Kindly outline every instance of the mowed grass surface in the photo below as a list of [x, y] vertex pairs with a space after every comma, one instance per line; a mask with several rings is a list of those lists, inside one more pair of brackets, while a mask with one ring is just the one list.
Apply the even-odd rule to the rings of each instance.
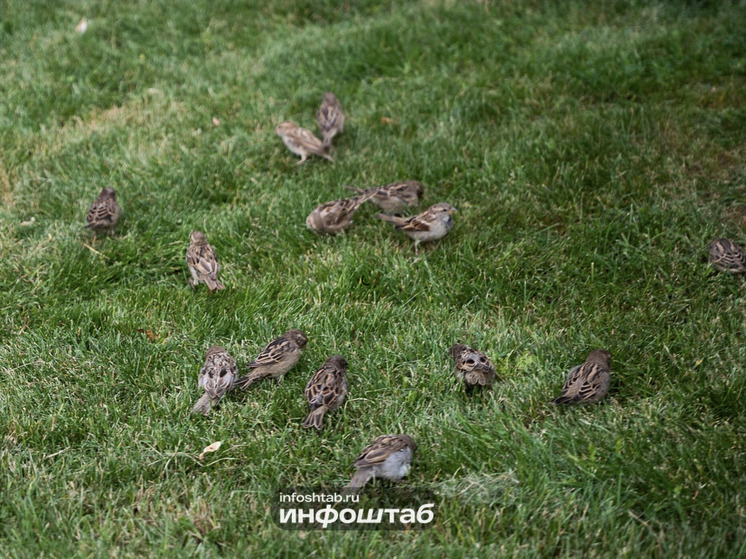
[[[746, 554], [745, 280], [706, 267], [706, 243], [721, 235], [746, 244], [746, 9], [739, 2], [448, 2], [216, 1], [3, 1], [0, 13], [0, 323], [2, 327], [0, 409], [0, 540], [6, 556], [295, 556], [302, 552], [328, 557], [593, 556], [727, 557]], [[433, 489], [439, 502], [435, 525], [416, 532], [286, 532], [274, 526], [269, 514], [273, 493], [281, 485], [344, 484], [353, 473], [352, 460], [375, 436], [389, 432], [408, 432], [420, 445], [407, 483]], [[428, 185], [422, 207], [444, 200], [459, 207], [455, 229], [440, 243], [414, 255], [411, 242], [364, 208], [346, 235], [320, 239], [305, 229], [304, 218], [317, 203], [347, 195], [341, 184], [364, 186], [414, 178]], [[231, 394], [209, 418], [190, 416], [206, 348], [222, 343], [243, 368], [266, 342], [290, 328], [303, 328], [310, 340], [300, 362], [281, 384], [263, 382], [245, 394]], [[323, 91], [334, 90], [348, 113], [347, 130], [336, 140], [335, 165], [314, 158], [301, 168], [272, 130], [286, 118], [312, 129]], [[335, 352], [349, 359], [350, 398], [321, 435], [302, 431], [305, 383], [322, 361]], [[608, 399], [596, 407], [558, 408], [546, 403], [560, 392], [566, 370], [599, 346], [611, 350], [613, 382]], [[446, 349], [459, 339], [486, 351], [497, 365], [499, 379], [492, 393], [469, 400], [455, 383]], [[190, 230], [203, 229], [219, 254], [226, 291], [190, 290], [184, 258]], [[103, 186], [114, 186], [124, 211], [116, 237], [95, 240], [82, 228], [88, 206]], [[220, 439], [223, 448], [199, 462], [202, 447]], [[90, 18], [87, 34], [73, 32], [82, 15]]]

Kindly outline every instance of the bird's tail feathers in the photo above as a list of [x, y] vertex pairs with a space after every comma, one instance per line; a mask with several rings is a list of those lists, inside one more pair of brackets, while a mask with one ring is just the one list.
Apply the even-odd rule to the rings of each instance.
[[344, 489], [343, 493], [345, 494], [353, 492], [358, 492], [369, 480], [372, 476], [372, 472], [366, 468], [358, 469], [351, 479], [349, 483]]
[[361, 194], [365, 193], [365, 190], [361, 188], [349, 185], [343, 185], [343, 187], [353, 191], [359, 194]]
[[494, 377], [494, 372], [487, 368], [480, 368], [478, 367], [464, 375], [465, 381], [467, 384], [483, 386], [490, 386]]
[[371, 198], [375, 195], [375, 191], [364, 191], [354, 198], [355, 202], [354, 210], [356, 211], [360, 206]]
[[200, 413], [206, 416], [209, 415], [212, 406], [211, 397], [206, 393], [202, 395], [194, 406], [192, 412], [195, 413]]
[[302, 425], [305, 428], [310, 428], [312, 427], [320, 431], [323, 429], [323, 421], [324, 415], [327, 410], [326, 406], [321, 406], [310, 412], [304, 421]]
[[250, 375], [246, 375], [235, 380], [233, 386], [235, 388], [239, 388], [244, 391], [246, 390], [259, 379]]
[[254, 384], [259, 381], [272, 375], [266, 374], [262, 374], [258, 372], [250, 370], [249, 374], [239, 378], [234, 382], [233, 387], [237, 387], [243, 390], [247, 389]]
[[323, 148], [318, 148], [314, 146], [306, 146], [309, 152], [320, 157], [322, 157], [332, 162], [335, 162], [331, 155], [327, 153], [326, 148], [322, 147]]
[[375, 214], [375, 217], [384, 221], [385, 221], [399, 225], [401, 222], [401, 218], [395, 216], [391, 216], [383, 213], [377, 213], [379, 214]]
[[205, 278], [205, 282], [208, 287], [210, 291], [213, 291], [225, 289], [225, 286], [217, 279], [214, 280], [210, 278]]

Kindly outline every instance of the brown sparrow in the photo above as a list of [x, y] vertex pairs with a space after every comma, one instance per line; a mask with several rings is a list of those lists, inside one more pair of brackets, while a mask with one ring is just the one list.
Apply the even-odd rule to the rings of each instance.
[[412, 438], [405, 434], [383, 435], [376, 438], [373, 443], [364, 449], [353, 464], [357, 470], [344, 492], [359, 490], [373, 477], [382, 478], [394, 481], [399, 481], [408, 474], [414, 451], [418, 448]]
[[344, 403], [348, 390], [346, 371], [348, 366], [347, 362], [342, 356], [334, 355], [328, 359], [313, 375], [307, 384], [305, 391], [305, 396], [312, 410], [301, 425], [305, 428], [315, 427], [320, 432], [323, 427], [323, 420], [325, 412], [336, 410]]
[[288, 331], [268, 344], [248, 366], [249, 374], [238, 379], [235, 384], [245, 390], [253, 384], [265, 378], [272, 377], [281, 381], [285, 374], [296, 364], [300, 357], [302, 348], [307, 344], [307, 337], [299, 330]]
[[419, 243], [438, 240], [444, 237], [451, 229], [454, 223], [452, 214], [457, 211], [454, 207], [447, 203], [439, 203], [432, 206], [420, 214], [407, 218], [385, 215], [387, 214], [375, 214], [378, 218], [395, 224], [396, 229], [400, 230], [415, 241], [415, 252], [417, 253]]
[[109, 235], [113, 235], [113, 230], [117, 223], [121, 213], [121, 209], [117, 202], [115, 190], [111, 187], [107, 187], [102, 189], [95, 201], [91, 204], [86, 217], [86, 228], [93, 229], [95, 233], [100, 230], [108, 230]]
[[206, 416], [210, 411], [233, 386], [237, 375], [237, 368], [235, 360], [231, 357], [225, 349], [219, 346], [212, 346], [207, 350], [205, 363], [199, 374], [199, 387], [204, 389], [205, 393], [194, 406], [193, 413], [201, 413]]
[[550, 403], [559, 404], [579, 403], [584, 404], [598, 403], [607, 393], [610, 385], [610, 352], [604, 349], [597, 349], [591, 352], [583, 364], [572, 368], [569, 372], [560, 397], [555, 399]]
[[186, 257], [187, 263], [192, 276], [190, 283], [194, 288], [200, 283], [205, 283], [211, 292], [225, 288], [223, 284], [218, 280], [218, 273], [220, 268], [214, 248], [208, 243], [204, 234], [199, 231], [192, 231], [190, 235], [190, 245], [187, 250]]
[[336, 96], [330, 92], [326, 92], [323, 97], [322, 105], [317, 112], [317, 120], [323, 141], [323, 148], [328, 149], [331, 145], [333, 137], [339, 133], [343, 132], [345, 119], [345, 116], [341, 106]]
[[275, 129], [276, 134], [280, 136], [285, 144], [291, 152], [301, 156], [301, 160], [297, 164], [302, 164], [307, 160], [308, 156], [313, 154], [333, 162], [333, 158], [325, 152], [322, 142], [308, 130], [300, 127], [292, 121], [286, 121], [278, 125]]
[[384, 212], [395, 213], [399, 213], [408, 208], [416, 207], [419, 203], [419, 199], [424, 193], [424, 188], [421, 182], [410, 180], [412, 181], [397, 182], [389, 184], [385, 186], [375, 187], [368, 189], [363, 189], [347, 185], [344, 186], [360, 194], [366, 194], [372, 192], [371, 202], [381, 208]]
[[713, 241], [709, 246], [709, 260], [719, 271], [727, 271], [735, 273], [746, 273], [746, 256], [742, 248], [737, 244], [725, 238], [721, 238]]
[[450, 353], [454, 360], [455, 364], [455, 372], [459, 380], [463, 380], [467, 395], [471, 395], [474, 387], [491, 387], [495, 379], [495, 367], [489, 359], [484, 353], [463, 344], [455, 344], [450, 349]]
[[352, 218], [359, 208], [373, 193], [353, 197], [331, 201], [322, 204], [315, 208], [309, 215], [306, 220], [306, 224], [309, 229], [317, 233], [336, 234], [346, 229], [352, 225]]

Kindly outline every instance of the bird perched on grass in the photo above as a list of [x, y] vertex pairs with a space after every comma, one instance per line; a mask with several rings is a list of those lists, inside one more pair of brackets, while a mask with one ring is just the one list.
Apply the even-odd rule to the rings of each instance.
[[455, 373], [459, 380], [463, 380], [466, 393], [470, 396], [475, 387], [491, 387], [495, 379], [495, 367], [486, 355], [480, 351], [460, 343], [453, 345], [450, 349], [450, 353], [454, 360], [455, 366]]
[[357, 470], [346, 488], [345, 493], [361, 489], [371, 478], [381, 478], [393, 481], [399, 481], [409, 473], [413, 454], [417, 447], [412, 438], [404, 433], [396, 435], [383, 435], [376, 438], [373, 443], [364, 449], [355, 461], [354, 466]]
[[376, 214], [377, 218], [395, 224], [396, 228], [414, 240], [415, 253], [418, 253], [418, 246], [421, 242], [434, 241], [442, 238], [452, 229], [454, 222], [451, 214], [457, 211], [455, 207], [447, 203], [439, 203], [432, 206], [423, 212], [414, 216], [407, 218], [386, 215], [386, 214]]
[[218, 279], [218, 273], [220, 269], [215, 250], [207, 241], [204, 233], [197, 231], [192, 231], [190, 235], [190, 245], [187, 250], [186, 257], [187, 263], [192, 276], [190, 283], [194, 288], [200, 283], [205, 283], [211, 292], [224, 289], [225, 287]]
[[245, 390], [253, 384], [265, 378], [275, 378], [281, 381], [285, 374], [296, 364], [300, 357], [301, 351], [308, 341], [306, 337], [300, 330], [294, 329], [288, 331], [268, 344], [248, 366], [249, 374], [238, 379], [235, 384]]
[[720, 238], [711, 242], [709, 246], [709, 260], [719, 271], [728, 271], [734, 273], [746, 273], [746, 256], [742, 248], [737, 244], [725, 238]]
[[358, 196], [330, 201], [322, 204], [315, 208], [309, 215], [306, 220], [306, 224], [309, 229], [317, 233], [336, 234], [346, 229], [352, 225], [352, 218], [362, 204], [372, 196], [372, 192]]
[[312, 376], [305, 389], [305, 396], [312, 410], [301, 425], [305, 428], [314, 428], [321, 432], [323, 426], [323, 420], [325, 412], [336, 410], [344, 403], [348, 390], [346, 374], [348, 363], [342, 356], [334, 355], [328, 359]]
[[408, 208], [416, 207], [419, 203], [419, 199], [424, 193], [424, 187], [419, 181], [409, 180], [411, 181], [396, 182], [383, 186], [367, 189], [363, 189], [347, 185], [344, 186], [360, 194], [374, 193], [369, 201], [381, 208], [384, 212], [395, 213], [399, 213]]
[[560, 396], [551, 402], [555, 404], [568, 404], [572, 403], [589, 404], [597, 403], [607, 394], [610, 384], [610, 352], [605, 349], [597, 349], [591, 352], [583, 364], [575, 367], [570, 370]]
[[216, 406], [225, 394], [232, 388], [237, 377], [237, 369], [236, 362], [222, 346], [212, 346], [207, 350], [205, 363], [199, 374], [199, 387], [204, 389], [205, 393], [194, 406], [193, 413], [201, 413], [206, 416], [210, 413], [211, 408]]
[[331, 145], [332, 140], [334, 136], [342, 132], [344, 128], [345, 116], [340, 103], [336, 96], [330, 92], [326, 92], [323, 97], [322, 104], [317, 112], [317, 120], [323, 141], [322, 144], [324, 149], [328, 149]]
[[292, 121], [286, 121], [278, 125], [275, 129], [276, 134], [280, 136], [285, 144], [292, 153], [302, 156], [298, 164], [303, 164], [307, 159], [309, 155], [315, 155], [326, 159], [333, 162], [333, 158], [325, 152], [322, 142], [308, 130], [300, 127]]
[[117, 223], [121, 213], [121, 209], [116, 199], [116, 194], [113, 188], [107, 187], [102, 189], [95, 201], [91, 205], [86, 216], [86, 228], [94, 230], [94, 234], [101, 230], [107, 230], [109, 235], [113, 235], [113, 230]]

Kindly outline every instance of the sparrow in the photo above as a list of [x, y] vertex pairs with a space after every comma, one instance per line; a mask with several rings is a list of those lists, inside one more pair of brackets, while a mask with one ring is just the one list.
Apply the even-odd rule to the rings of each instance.
[[333, 158], [325, 152], [322, 142], [308, 130], [300, 127], [292, 121], [286, 121], [278, 125], [275, 129], [276, 134], [280, 136], [285, 144], [291, 152], [301, 156], [301, 160], [297, 164], [303, 164], [311, 154], [328, 159], [333, 162]]
[[346, 229], [352, 225], [352, 218], [362, 204], [372, 196], [372, 192], [353, 197], [330, 201], [322, 204], [315, 208], [309, 215], [306, 220], [306, 224], [309, 229], [317, 233], [321, 233], [336, 234]]
[[457, 211], [456, 208], [447, 203], [439, 203], [432, 206], [423, 212], [414, 216], [407, 218], [386, 215], [386, 214], [376, 214], [377, 218], [395, 224], [396, 229], [400, 230], [415, 241], [414, 245], [416, 254], [418, 251], [418, 245], [422, 242], [438, 240], [442, 238], [450, 231], [453, 226], [453, 222], [452, 214]]
[[226, 288], [218, 279], [218, 273], [220, 269], [214, 248], [208, 243], [204, 234], [199, 231], [192, 231], [190, 235], [190, 245], [187, 250], [186, 256], [186, 260], [193, 279], [189, 282], [194, 288], [200, 283], [205, 283], [211, 292]]
[[294, 329], [288, 331], [268, 344], [248, 366], [249, 374], [238, 379], [235, 384], [245, 390], [258, 381], [268, 377], [277, 378], [280, 382], [284, 376], [299, 360], [302, 348], [307, 344], [307, 338], [300, 330]]
[[418, 448], [412, 438], [405, 434], [383, 435], [376, 438], [372, 444], [364, 449], [353, 464], [357, 470], [345, 490], [347, 492], [360, 489], [373, 477], [382, 478], [394, 481], [399, 481], [408, 474], [414, 451]]
[[117, 223], [121, 213], [121, 209], [117, 202], [115, 190], [111, 187], [107, 187], [102, 189], [95, 201], [91, 204], [86, 217], [86, 228], [93, 229], [94, 233], [100, 230], [108, 230], [109, 235], [113, 234], [113, 230]]
[[550, 402], [556, 404], [564, 404], [575, 403], [588, 404], [597, 403], [607, 394], [610, 384], [610, 351], [603, 349], [597, 349], [591, 352], [584, 363], [571, 369], [568, 373], [567, 379], [562, 389], [562, 395]]
[[302, 424], [304, 428], [314, 427], [320, 432], [323, 428], [323, 420], [325, 412], [336, 410], [344, 403], [348, 390], [346, 374], [348, 363], [342, 356], [334, 355], [328, 359], [313, 375], [307, 384], [305, 390], [306, 399], [310, 405], [311, 411]]
[[725, 238], [720, 238], [711, 242], [709, 246], [709, 260], [719, 271], [729, 271], [733, 273], [746, 273], [746, 256], [742, 248], [737, 244]]
[[205, 363], [199, 374], [199, 387], [204, 389], [205, 393], [194, 406], [193, 413], [201, 413], [207, 417], [212, 407], [216, 406], [223, 396], [233, 387], [237, 374], [236, 362], [222, 346], [212, 346], [207, 350]]
[[418, 181], [410, 180], [412, 181], [397, 182], [389, 184], [385, 186], [375, 187], [368, 189], [363, 189], [347, 185], [344, 186], [360, 194], [374, 193], [370, 201], [379, 207], [385, 212], [394, 213], [399, 213], [403, 211], [407, 208], [416, 207], [419, 202], [419, 198], [424, 194], [424, 186]]
[[484, 353], [463, 344], [455, 344], [450, 349], [450, 353], [454, 360], [455, 364], [455, 373], [459, 379], [464, 381], [465, 388], [467, 395], [471, 395], [474, 388], [478, 386], [485, 387], [491, 387], [495, 379], [495, 367], [489, 359]]
[[325, 92], [322, 103], [317, 112], [317, 120], [323, 141], [323, 148], [328, 149], [331, 145], [332, 140], [334, 136], [342, 132], [344, 128], [345, 116], [341, 106], [336, 96], [330, 92]]

